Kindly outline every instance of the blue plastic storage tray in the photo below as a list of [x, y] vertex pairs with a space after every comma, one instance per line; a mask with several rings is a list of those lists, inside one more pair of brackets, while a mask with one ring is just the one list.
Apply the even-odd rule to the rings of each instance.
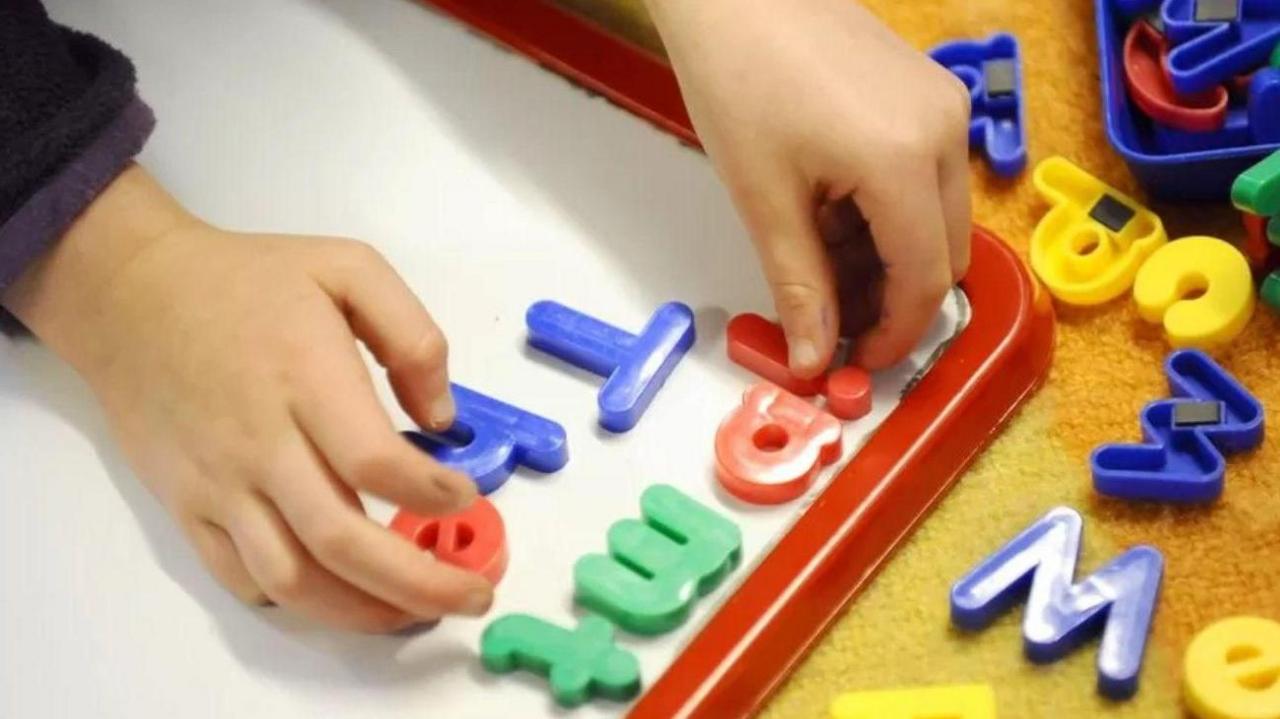
[[1151, 122], [1135, 108], [1128, 97], [1124, 81], [1122, 51], [1128, 20], [1118, 8], [1117, 0], [1095, 0], [1096, 21], [1098, 34], [1104, 120], [1109, 141], [1126, 162], [1139, 183], [1151, 197], [1163, 200], [1229, 200], [1231, 183], [1240, 173], [1280, 148], [1279, 143], [1174, 154], [1157, 154], [1153, 143]]

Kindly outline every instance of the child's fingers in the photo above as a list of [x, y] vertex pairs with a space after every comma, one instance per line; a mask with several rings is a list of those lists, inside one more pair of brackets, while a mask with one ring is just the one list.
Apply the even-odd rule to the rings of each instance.
[[839, 333], [841, 337], [857, 339], [878, 324], [881, 312], [884, 269], [866, 221], [850, 196], [824, 203], [818, 214], [818, 224], [836, 277], [839, 307]]
[[322, 460], [300, 441], [299, 446], [291, 449], [281, 468], [282, 473], [273, 484], [272, 497], [299, 539], [322, 565], [346, 581], [389, 604], [418, 617], [437, 617], [446, 614], [481, 615], [487, 610], [492, 601], [492, 586], [480, 576], [437, 561], [414, 545], [352, 509], [334, 489], [337, 478], [328, 475]]
[[353, 630], [380, 633], [395, 631], [417, 621], [432, 620], [434, 616], [412, 616], [352, 586], [321, 566], [304, 548], [277, 512], [265, 498], [246, 494], [237, 505], [229, 510], [224, 518], [248, 570], [265, 593], [275, 604], [328, 625]]
[[967, 136], [961, 136], [950, 142], [939, 164], [939, 185], [946, 227], [952, 283], [960, 281], [966, 273], [969, 265], [972, 227], [972, 209]]
[[833, 352], [838, 330], [835, 282], [827, 253], [815, 224], [815, 202], [808, 185], [797, 177], [788, 179], [780, 170], [771, 179], [737, 188], [739, 201], [756, 245], [790, 349], [789, 363], [793, 372], [802, 377], [812, 377], [825, 370]]
[[899, 161], [893, 170], [879, 173], [873, 181], [858, 190], [855, 199], [869, 223], [879, 255], [885, 267], [885, 280], [882, 315], [879, 324], [860, 340], [858, 350], [858, 363], [869, 369], [879, 369], [896, 363], [911, 351], [929, 327], [951, 285], [951, 269], [947, 226], [940, 197], [935, 189], [939, 186], [935, 162]]
[[412, 511], [428, 516], [452, 513], [469, 506], [476, 495], [474, 482], [464, 474], [442, 466], [395, 431], [371, 384], [369, 377], [352, 341], [342, 327], [322, 328], [315, 336], [316, 350], [295, 368], [292, 380], [292, 414], [303, 435], [310, 439], [329, 467], [352, 489], [369, 492]]
[[326, 260], [316, 269], [317, 280], [342, 307], [356, 336], [363, 341], [380, 364], [387, 369], [390, 382], [402, 407], [422, 427], [439, 430], [447, 428], [454, 419], [455, 407], [449, 387], [447, 364], [447, 344], [444, 336], [426, 309], [391, 266], [376, 250], [362, 243], [342, 242], [325, 248]]
[[270, 603], [266, 595], [246, 568], [232, 539], [223, 528], [204, 519], [192, 518], [180, 523], [181, 527], [208, 570], [222, 586], [242, 602], [253, 605], [261, 605]]

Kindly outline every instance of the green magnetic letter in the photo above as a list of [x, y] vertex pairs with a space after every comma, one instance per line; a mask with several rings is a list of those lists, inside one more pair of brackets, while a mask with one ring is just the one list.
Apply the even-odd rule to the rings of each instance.
[[[1237, 177], [1232, 188], [1232, 202], [1238, 209], [1260, 216], [1269, 217], [1280, 215], [1280, 150], [1253, 166]], [[1273, 221], [1272, 230], [1277, 226]]]
[[583, 617], [576, 630], [570, 631], [530, 615], [510, 614], [493, 621], [485, 630], [481, 639], [481, 660], [486, 669], [496, 673], [506, 673], [522, 668], [548, 677], [555, 700], [564, 707], [576, 706], [595, 696], [618, 700], [627, 700], [637, 695], [640, 688], [639, 666], [634, 654], [613, 645], [613, 628], [608, 621], [596, 616]]
[[577, 602], [606, 616], [631, 632], [649, 635], [670, 631], [686, 620], [694, 599], [713, 590], [740, 561], [741, 533], [736, 525], [668, 485], [653, 485], [641, 495], [642, 520], [620, 520], [608, 532], [609, 555], [594, 554], [581, 557], [573, 568]]

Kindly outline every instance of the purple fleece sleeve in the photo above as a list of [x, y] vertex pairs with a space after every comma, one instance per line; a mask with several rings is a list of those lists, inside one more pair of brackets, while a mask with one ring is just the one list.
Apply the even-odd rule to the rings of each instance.
[[82, 210], [128, 165], [141, 149], [154, 127], [155, 119], [149, 107], [135, 96], [80, 154], [59, 170], [46, 184], [41, 187], [0, 226], [0, 291], [12, 283], [26, 266], [63, 234]]
[[[48, 15], [40, 0], [0, 0], [0, 291], [14, 282], [31, 262], [56, 242], [74, 220], [139, 152], [155, 123], [151, 112], [136, 95], [134, 66], [125, 55], [99, 38], [57, 25]], [[0, 306], [0, 332], [13, 329], [13, 318]]]

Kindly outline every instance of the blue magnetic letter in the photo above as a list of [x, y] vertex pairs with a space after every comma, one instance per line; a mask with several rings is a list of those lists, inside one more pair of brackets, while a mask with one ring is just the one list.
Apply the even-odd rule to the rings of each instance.
[[476, 483], [479, 493], [489, 494], [503, 485], [518, 464], [540, 472], [553, 472], [562, 468], [568, 461], [566, 437], [563, 427], [555, 422], [504, 403], [454, 383], [451, 388], [458, 409], [454, 426], [439, 436], [417, 432], [403, 433], [416, 445], [444, 464], [470, 475]]
[[611, 432], [625, 432], [634, 427], [660, 387], [695, 340], [694, 316], [691, 309], [684, 304], [672, 302], [659, 306], [638, 337], [553, 301], [540, 301], [530, 307], [526, 315], [529, 345], [607, 379], [599, 391], [600, 425]]
[[1159, 10], [1160, 0], [1115, 0], [1115, 7], [1127, 18], [1135, 18]]
[[[1178, 350], [1167, 358], [1165, 368], [1173, 398], [1149, 403], [1141, 412], [1141, 422], [1145, 445], [1111, 444], [1097, 447], [1090, 459], [1095, 488], [1099, 493], [1127, 499], [1190, 502], [1210, 501], [1221, 495], [1226, 461], [1223, 455], [1254, 448], [1263, 440], [1265, 415], [1258, 400], [1233, 377], [1207, 355], [1197, 350]], [[1215, 402], [1221, 405], [1221, 421], [1212, 424], [1183, 427], [1175, 426], [1174, 413], [1180, 404]]]
[[1269, 67], [1255, 72], [1250, 84], [1248, 109], [1249, 121], [1253, 138], [1258, 144], [1271, 144], [1280, 142], [1280, 68]]
[[1066, 655], [1105, 622], [1097, 665], [1099, 692], [1118, 699], [1128, 698], [1135, 692], [1161, 581], [1163, 564], [1161, 553], [1146, 545], [1132, 548], [1078, 584], [1072, 584], [1082, 531], [1081, 515], [1069, 508], [1059, 507], [1045, 515], [957, 582], [951, 590], [951, 616], [954, 625], [971, 630], [983, 629], [1024, 596], [1028, 597], [1023, 624], [1025, 654], [1035, 663], [1051, 662]]
[[1192, 94], [1209, 90], [1236, 76], [1268, 64], [1268, 58], [1280, 41], [1280, 11], [1271, 0], [1246, 0], [1232, 4], [1232, 18], [1200, 19], [1198, 11], [1203, 0], [1166, 0], [1161, 11], [1163, 25], [1173, 47], [1165, 61], [1167, 72], [1174, 87], [1180, 94]]
[[1014, 36], [1002, 33], [994, 35], [985, 41], [954, 41], [941, 44], [930, 51], [931, 58], [957, 76], [969, 89], [971, 101], [970, 147], [983, 149], [992, 171], [1003, 177], [1016, 176], [1025, 168], [1027, 157], [1027, 144], [1023, 97], [1021, 56], [1018, 42]]
[[1216, 130], [1205, 132], [1192, 132], [1170, 128], [1162, 125], [1154, 126], [1152, 136], [1156, 147], [1164, 154], [1181, 154], [1211, 151], [1254, 145], [1274, 144], [1280, 141], [1280, 68], [1268, 67], [1254, 73], [1249, 85], [1247, 106], [1229, 108], [1223, 126]]

